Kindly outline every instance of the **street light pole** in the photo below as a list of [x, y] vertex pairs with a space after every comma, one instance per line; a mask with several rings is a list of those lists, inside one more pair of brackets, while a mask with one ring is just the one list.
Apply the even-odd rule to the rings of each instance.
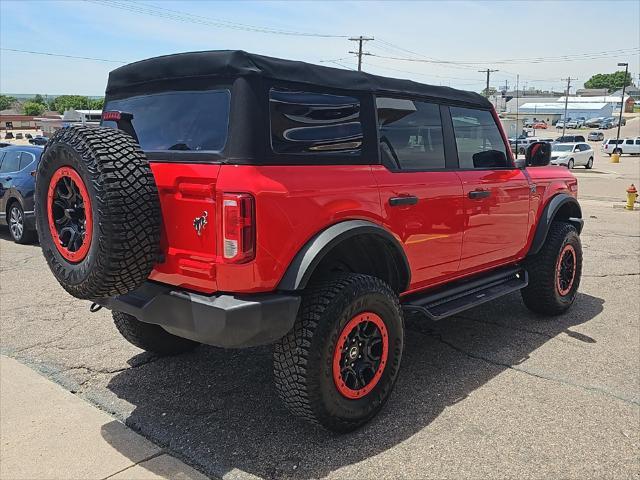
[[616, 143], [612, 153], [615, 153], [617, 148], [618, 148], [619, 142], [621, 123], [622, 119], [622, 115], [624, 107], [624, 97], [627, 80], [628, 70], [628, 63], [618, 63], [618, 66], [625, 66], [625, 73], [623, 82], [623, 86], [621, 98], [619, 118], [617, 129]]

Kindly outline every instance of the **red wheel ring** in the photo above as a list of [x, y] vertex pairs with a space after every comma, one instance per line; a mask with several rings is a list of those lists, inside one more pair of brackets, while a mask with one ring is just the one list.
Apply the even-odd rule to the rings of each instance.
[[349, 399], [356, 399], [364, 397], [376, 386], [382, 376], [388, 360], [389, 340], [386, 326], [379, 315], [372, 312], [364, 312], [355, 316], [345, 325], [340, 334], [334, 350], [332, 369], [334, 383], [339, 393]]
[[[49, 184], [47, 199], [47, 208], [49, 229], [58, 252], [68, 261], [77, 263], [85, 258], [90, 248], [92, 235], [92, 214], [91, 201], [86, 186], [77, 171], [70, 167], [65, 166], [59, 168], [54, 172]], [[80, 238], [81, 243], [77, 245]]]
[[573, 246], [569, 244], [566, 244], [559, 254], [556, 266], [556, 288], [561, 296], [565, 296], [570, 292], [575, 280], [577, 258], [575, 250]]

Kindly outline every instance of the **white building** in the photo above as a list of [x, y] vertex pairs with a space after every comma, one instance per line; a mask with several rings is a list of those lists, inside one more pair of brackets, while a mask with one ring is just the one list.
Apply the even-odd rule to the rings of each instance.
[[[519, 113], [522, 118], [534, 118], [538, 120], [543, 120], [549, 124], [564, 116], [565, 106], [564, 102], [542, 103], [527, 103], [522, 105], [519, 110]], [[613, 103], [581, 102], [570, 101], [566, 107], [568, 118], [576, 118], [583, 117], [586, 119], [597, 117], [605, 117], [612, 116], [613, 110]]]

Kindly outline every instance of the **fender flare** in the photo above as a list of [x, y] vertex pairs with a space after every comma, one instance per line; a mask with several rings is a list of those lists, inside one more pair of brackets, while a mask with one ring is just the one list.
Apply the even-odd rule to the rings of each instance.
[[572, 224], [580, 235], [584, 223], [581, 208], [577, 200], [572, 196], [565, 193], [561, 193], [552, 197], [547, 203], [539, 219], [535, 234], [527, 256], [534, 255], [540, 251], [546, 239], [550, 227], [560, 209], [566, 205], [570, 205], [574, 213], [565, 220]]
[[396, 238], [384, 228], [372, 222], [363, 220], [347, 220], [330, 226], [318, 233], [305, 244], [294, 257], [284, 274], [278, 286], [278, 290], [289, 291], [301, 290], [305, 288], [315, 269], [325, 256], [335, 247], [342, 242], [358, 235], [369, 234], [378, 236], [385, 240], [393, 249], [400, 264], [398, 268], [401, 273], [405, 274], [406, 280], [405, 284], [400, 286], [400, 291], [406, 290], [410, 282], [411, 271], [405, 252]]

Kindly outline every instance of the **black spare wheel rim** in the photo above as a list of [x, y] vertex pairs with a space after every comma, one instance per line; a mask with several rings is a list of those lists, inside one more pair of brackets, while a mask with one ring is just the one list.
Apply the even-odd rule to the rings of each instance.
[[50, 231], [58, 252], [67, 260], [71, 262], [77, 262], [83, 260], [89, 251], [93, 229], [93, 224], [91, 212], [91, 201], [86, 187], [79, 174], [72, 168], [64, 166], [56, 170], [50, 180], [47, 198], [47, 208]]
[[333, 377], [336, 387], [341, 395], [350, 399], [361, 398], [366, 395], [376, 386], [383, 374], [388, 358], [389, 343], [387, 329], [380, 316], [372, 312], [363, 312], [353, 317], [342, 330], [335, 348], [333, 359]]

